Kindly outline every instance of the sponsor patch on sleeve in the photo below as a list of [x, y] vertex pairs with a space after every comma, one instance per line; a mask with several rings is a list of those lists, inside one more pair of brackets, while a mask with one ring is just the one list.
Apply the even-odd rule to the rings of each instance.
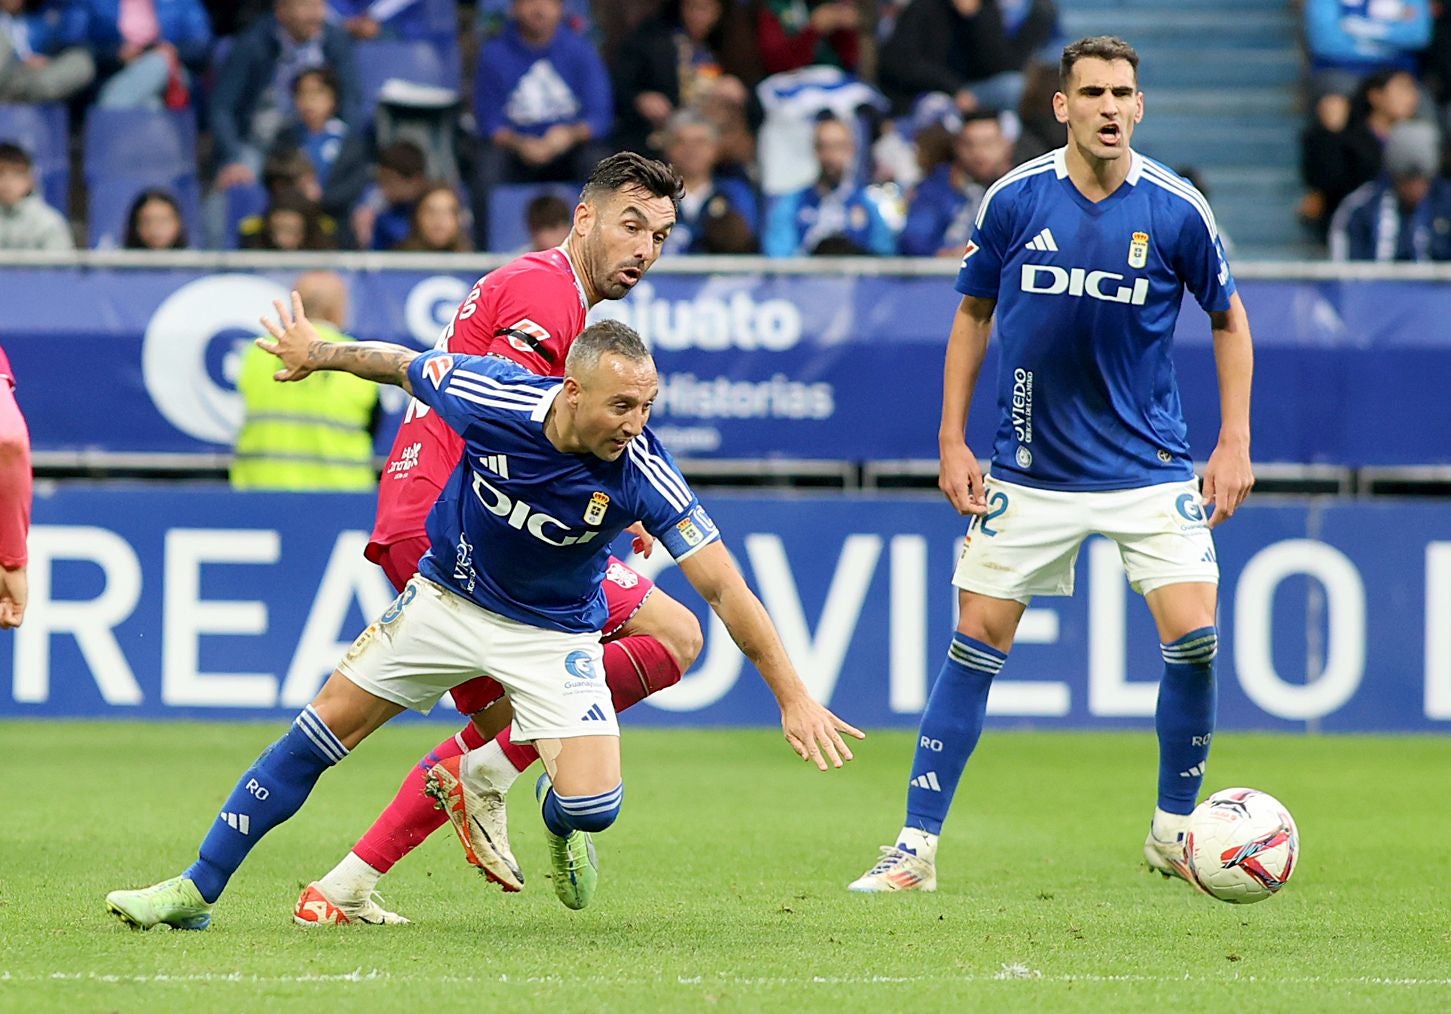
[[449, 372], [453, 369], [454, 361], [452, 356], [446, 354], [433, 357], [425, 362], [424, 373], [435, 388], [441, 387], [444, 379]]

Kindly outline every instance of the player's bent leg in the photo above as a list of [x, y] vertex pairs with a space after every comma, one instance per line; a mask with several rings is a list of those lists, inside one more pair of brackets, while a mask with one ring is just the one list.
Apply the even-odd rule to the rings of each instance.
[[210, 923], [210, 911], [233, 875], [262, 836], [297, 812], [324, 771], [347, 756], [350, 749], [403, 708], [364, 690], [336, 671], [314, 701], [300, 714], [286, 734], [265, 750], [239, 780], [201, 844], [197, 861], [179, 876], [146, 889], [110, 892], [106, 898], [107, 910], [132, 927], [146, 929], [162, 924], [184, 929], [203, 929]]
[[991, 681], [1001, 669], [1026, 604], [1017, 600], [996, 598], [963, 590], [959, 593], [960, 621], [931, 692], [921, 721], [908, 788], [906, 821], [894, 845], [883, 846], [877, 862], [847, 887], [854, 892], [882, 893], [912, 890], [933, 891], [936, 886], [935, 853], [939, 836], [965, 766], [980, 739]]
[[608, 828], [619, 814], [623, 796], [617, 736], [588, 736], [562, 740], [541, 740], [538, 744], [547, 769], [535, 786], [545, 827], [555, 894], [566, 907], [576, 910], [586, 907], [596, 892], [598, 881], [598, 861], [591, 834]]
[[[680, 673], [688, 671], [698, 657], [703, 647], [703, 635], [699, 621], [692, 610], [652, 585], [638, 604], [621, 623], [613, 624], [607, 632], [607, 641], [641, 636], [653, 638], [669, 653], [669, 666], [666, 659], [651, 659], [647, 668], [639, 674], [647, 688], [646, 693], [653, 693], [677, 681]], [[611, 621], [615, 620], [622, 608], [629, 605], [629, 593], [614, 591], [618, 586], [606, 581], [605, 587], [611, 610]], [[607, 663], [607, 677], [611, 669]]]
[[464, 778], [461, 769], [464, 756], [451, 756], [433, 765], [425, 777], [424, 790], [452, 825], [463, 847], [468, 863], [507, 892], [517, 892], [523, 888], [524, 876], [512, 853], [508, 838], [504, 793], [490, 789], [477, 791]]
[[1215, 613], [1217, 586], [1207, 582], [1181, 582], [1155, 587], [1145, 595], [1160, 634], [1164, 669], [1160, 684], [1155, 721], [1159, 744], [1158, 799], [1144, 847], [1145, 858], [1150, 867], [1167, 877], [1179, 877], [1193, 884], [1184, 853], [1188, 816], [1194, 809], [1203, 780], [1215, 722], [1217, 695], [1215, 669], [1218, 641]]

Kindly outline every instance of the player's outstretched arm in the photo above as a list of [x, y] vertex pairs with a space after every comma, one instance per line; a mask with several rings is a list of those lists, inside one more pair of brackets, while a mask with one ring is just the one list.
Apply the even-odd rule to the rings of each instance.
[[274, 379], [283, 382], [300, 380], [320, 369], [345, 372], [369, 381], [400, 386], [411, 394], [412, 390], [407, 374], [408, 366], [420, 353], [406, 347], [384, 342], [329, 342], [322, 339], [305, 316], [300, 295], [292, 291], [290, 312], [279, 299], [273, 301], [278, 320], [262, 317], [261, 324], [273, 338], [258, 337], [255, 342], [259, 347], [277, 356], [284, 366], [274, 374]]
[[866, 734], [846, 723], [810, 697], [809, 692], [795, 670], [763, 605], [748, 587], [719, 540], [705, 546], [680, 562], [681, 571], [725, 624], [735, 643], [759, 670], [777, 700], [781, 710], [783, 734], [797, 754], [825, 771], [830, 763], [837, 768], [854, 756], [840, 735], [842, 731], [861, 740]]
[[1250, 405], [1253, 368], [1253, 347], [1247, 313], [1237, 292], [1231, 295], [1228, 310], [1210, 313], [1221, 406], [1221, 427], [1217, 444], [1204, 471], [1202, 494], [1204, 505], [1214, 504], [1208, 523], [1211, 528], [1231, 517], [1249, 495], [1254, 483], [1250, 454]]
[[949, 337], [944, 370], [944, 390], [939, 436], [940, 463], [939, 487], [960, 514], [982, 514], [986, 512], [982, 474], [975, 455], [965, 442], [965, 428], [973, 392], [987, 348], [996, 300], [964, 295], [956, 312]]

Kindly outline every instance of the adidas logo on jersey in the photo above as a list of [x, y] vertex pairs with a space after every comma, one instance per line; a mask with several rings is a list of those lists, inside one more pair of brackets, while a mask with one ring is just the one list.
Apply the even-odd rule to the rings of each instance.
[[1025, 249], [1043, 252], [1057, 252], [1059, 248], [1049, 228], [1044, 228], [1029, 242], [1025, 245]]
[[589, 722], [590, 721], [606, 721], [606, 716], [599, 704], [595, 704], [582, 716], [581, 721]]
[[246, 814], [240, 814], [222, 811], [219, 815], [219, 819], [223, 820], [231, 827], [244, 835], [249, 835], [250, 823], [250, 817]]
[[911, 780], [909, 784], [914, 787], [940, 792], [941, 788], [938, 778], [935, 771], [929, 771]]
[[481, 457], [479, 461], [481, 467], [505, 479], [509, 478], [507, 458], [504, 454]]

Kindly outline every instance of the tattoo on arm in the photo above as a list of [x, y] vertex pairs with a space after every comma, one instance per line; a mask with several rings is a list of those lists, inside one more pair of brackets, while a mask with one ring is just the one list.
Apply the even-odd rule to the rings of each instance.
[[402, 346], [384, 342], [334, 342], [316, 341], [309, 350], [309, 359], [313, 369], [346, 372], [366, 380], [408, 388], [407, 370], [409, 365], [420, 353]]

